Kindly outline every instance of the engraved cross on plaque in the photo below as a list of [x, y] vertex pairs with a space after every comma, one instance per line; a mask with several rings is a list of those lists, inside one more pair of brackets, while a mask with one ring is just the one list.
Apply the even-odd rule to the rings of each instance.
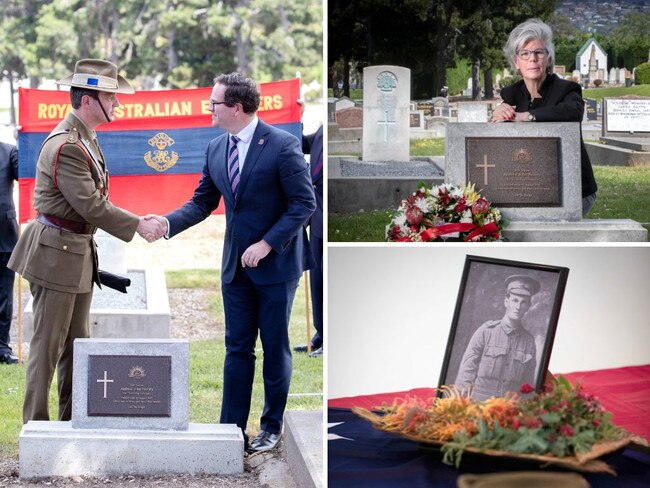
[[487, 186], [488, 184], [488, 168], [493, 168], [496, 166], [493, 164], [488, 164], [487, 161], [487, 155], [488, 154], [484, 155], [484, 160], [483, 165], [476, 164], [478, 165], [475, 166], [478, 168], [483, 168], [484, 170], [484, 182], [483, 184]]
[[115, 381], [111, 379], [112, 380], [107, 379], [107, 371], [104, 371], [104, 378], [102, 379], [97, 379], [96, 381], [103, 384], [104, 389], [103, 396], [104, 399], [107, 398], [107, 383], [111, 383]]
[[384, 120], [380, 121], [377, 122], [378, 125], [384, 125], [384, 142], [388, 142], [388, 125], [395, 125], [395, 121], [389, 121], [388, 118], [388, 111], [384, 111]]

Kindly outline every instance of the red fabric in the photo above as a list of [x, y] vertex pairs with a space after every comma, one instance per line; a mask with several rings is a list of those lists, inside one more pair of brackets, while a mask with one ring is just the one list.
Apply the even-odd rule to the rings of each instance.
[[613, 422], [629, 431], [650, 441], [650, 365], [562, 374], [574, 385], [578, 380], [586, 393], [595, 395], [600, 401], [604, 408], [613, 414]]
[[[597, 396], [604, 408], [612, 413], [614, 423], [632, 433], [650, 440], [650, 364], [648, 365], [563, 374], [573, 385], [579, 380], [584, 392]], [[385, 404], [390, 404], [397, 398], [402, 398], [408, 396], [428, 399], [435, 395], [435, 388], [419, 388], [406, 391], [330, 399], [327, 404], [331, 408], [346, 408], [359, 407], [370, 409]]]

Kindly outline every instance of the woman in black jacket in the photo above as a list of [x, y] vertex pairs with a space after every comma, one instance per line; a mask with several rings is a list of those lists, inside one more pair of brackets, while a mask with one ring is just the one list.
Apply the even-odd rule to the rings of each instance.
[[[554, 49], [550, 27], [538, 19], [529, 19], [513, 29], [504, 48], [504, 54], [512, 67], [523, 79], [501, 90], [502, 103], [496, 106], [491, 122], [582, 122], [584, 107], [580, 84], [562, 79], [552, 73], [554, 62]], [[581, 162], [583, 209], [581, 214], [586, 215], [595, 203], [597, 187], [590, 161], [581, 134]]]

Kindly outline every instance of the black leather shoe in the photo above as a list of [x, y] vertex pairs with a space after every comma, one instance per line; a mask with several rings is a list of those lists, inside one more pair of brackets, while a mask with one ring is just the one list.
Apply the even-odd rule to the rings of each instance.
[[252, 453], [267, 451], [272, 449], [276, 447], [279, 443], [281, 439], [281, 433], [273, 434], [266, 431], [261, 431], [250, 443], [247, 452]]
[[9, 364], [16, 364], [19, 362], [17, 357], [12, 354], [13, 353], [8, 353], [10, 352], [0, 355], [0, 363]]
[[308, 348], [307, 345], [301, 345], [299, 346], [294, 346], [293, 348], [294, 352], [307, 352]]

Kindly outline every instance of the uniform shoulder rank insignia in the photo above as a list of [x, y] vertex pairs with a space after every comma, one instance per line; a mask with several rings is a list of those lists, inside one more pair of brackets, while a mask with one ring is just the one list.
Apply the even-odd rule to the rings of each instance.
[[79, 139], [79, 134], [76, 128], [72, 128], [74, 129], [71, 129], [68, 135], [67, 140], [66, 142], [71, 143], [76, 143]]

